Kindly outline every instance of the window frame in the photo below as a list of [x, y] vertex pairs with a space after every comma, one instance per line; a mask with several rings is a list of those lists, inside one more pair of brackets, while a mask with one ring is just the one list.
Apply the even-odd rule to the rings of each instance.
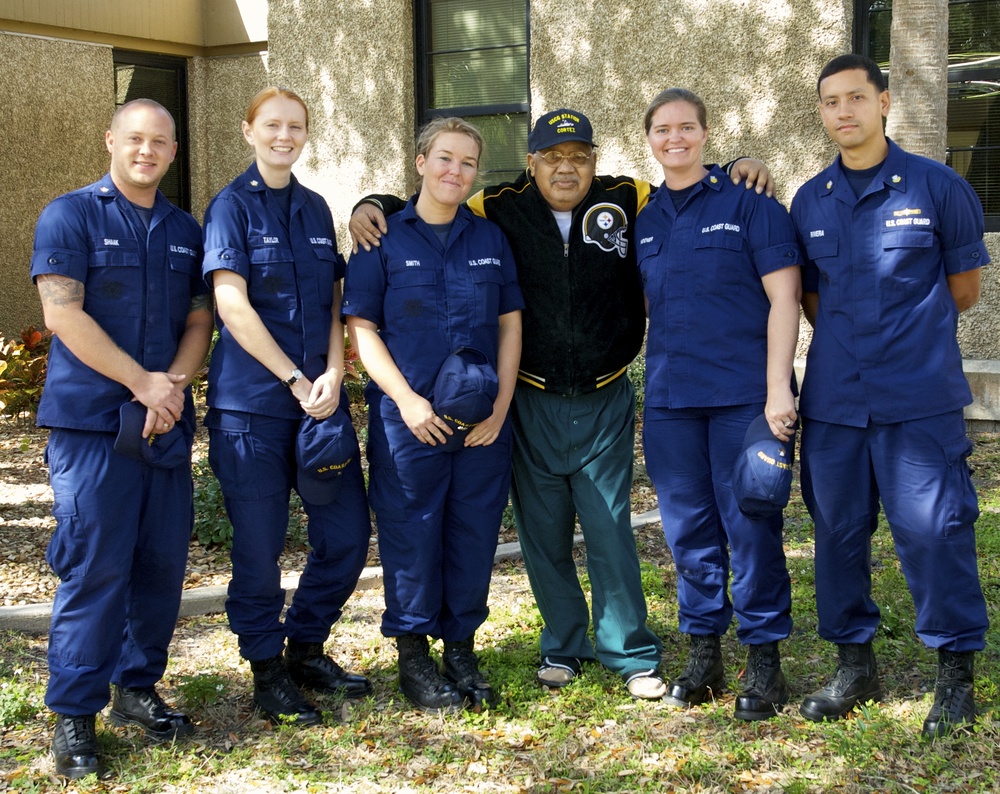
[[[870, 57], [869, 42], [870, 27], [869, 22], [869, 13], [873, 7], [884, 0], [855, 0], [854, 5], [853, 35], [854, 51]], [[982, 80], [1000, 83], [1000, 63], [994, 67], [984, 67], [975, 65], [955, 64], [949, 66], [949, 94], [953, 84]], [[1000, 214], [987, 214], [984, 209], [985, 232], [1000, 232]], [[955, 152], [991, 151], [995, 147], [956, 147], [948, 146], [947, 150], [949, 157]], [[967, 3], [974, 0], [949, 0], [949, 7], [954, 4]]]
[[[430, 108], [431, 92], [432, 56], [465, 51], [478, 52], [505, 48], [509, 45], [498, 45], [450, 50], [432, 51], [431, 46], [431, 6], [435, 0], [414, 0], [414, 46], [416, 111], [415, 116], [415, 134], [434, 118], [456, 116], [462, 117], [475, 116], [498, 116], [515, 114], [524, 115], [529, 133], [531, 122], [530, 97], [531, 76], [530, 70], [531, 35], [530, 16], [530, 0], [524, 0], [525, 28], [525, 73], [527, 102], [453, 106], [444, 108]], [[493, 168], [489, 172], [505, 174], [509, 171]]]
[[[188, 64], [186, 58], [125, 49], [113, 48], [113, 57], [115, 100], [115, 108], [121, 107], [117, 101], [118, 77], [118, 68], [124, 66], [133, 66], [160, 69], [173, 72], [178, 101], [178, 106], [176, 110], [168, 108], [174, 117], [178, 150], [171, 167], [177, 169], [177, 183], [178, 193], [176, 205], [187, 212], [191, 212], [191, 172], [189, 154], [189, 102], [187, 80], [187, 72]], [[159, 102], [160, 98], [154, 96], [149, 98]]]

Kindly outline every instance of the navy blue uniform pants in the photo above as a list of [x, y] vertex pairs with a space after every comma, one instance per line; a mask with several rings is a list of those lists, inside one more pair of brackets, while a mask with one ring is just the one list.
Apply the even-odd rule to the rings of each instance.
[[150, 687], [160, 680], [166, 667], [168, 646], [176, 624], [193, 520], [191, 471], [187, 464], [171, 469], [154, 468], [114, 452], [114, 434], [60, 429], [51, 430], [46, 454], [54, 496], [53, 514], [57, 525], [45, 557], [61, 581], [54, 600], [48, 651], [49, 675], [46, 703], [53, 712], [73, 716], [96, 714], [110, 699], [109, 683], [130, 687]]
[[732, 472], [750, 422], [763, 411], [762, 403], [736, 406], [682, 409], [646, 408], [644, 423], [645, 462], [656, 489], [665, 537], [672, 552], [678, 574], [679, 629], [686, 634], [721, 635], [727, 630], [735, 609], [738, 637], [743, 644], [761, 644], [787, 638], [792, 626], [790, 583], [782, 544], [783, 516], [754, 521], [741, 513], [732, 490]]
[[905, 578], [916, 607], [916, 632], [926, 646], [958, 652], [982, 650], [988, 619], [978, 573], [974, 524], [980, 512], [967, 461], [973, 445], [966, 434], [961, 410], [918, 420], [859, 428], [805, 419], [802, 437], [802, 483], [804, 500], [815, 523], [815, 565], [819, 635], [834, 644], [871, 642], [881, 615], [871, 593], [871, 539], [877, 527], [879, 504], [881, 499]]
[[227, 512], [233, 527], [232, 572], [226, 607], [231, 628], [238, 636], [241, 656], [253, 662], [281, 654], [286, 640], [325, 643], [347, 600], [354, 591], [367, 557], [371, 525], [360, 462], [356, 456], [345, 470], [337, 497], [330, 504], [316, 505], [303, 500], [310, 554], [283, 624], [280, 618], [286, 595], [280, 585], [281, 573], [279, 561], [284, 548], [288, 522], [290, 493], [296, 478], [295, 442], [300, 421], [238, 412], [211, 410], [205, 420], [210, 430], [210, 463], [221, 484]]
[[509, 420], [493, 445], [463, 448], [453, 452], [420, 443], [402, 421], [381, 417], [379, 401], [389, 399], [379, 395], [369, 411], [369, 495], [377, 520], [380, 555], [383, 568], [386, 607], [381, 632], [388, 637], [419, 633], [450, 642], [468, 639], [488, 617], [488, 593], [503, 511], [508, 499], [511, 448]]
[[511, 494], [522, 553], [535, 599], [544, 622], [541, 640], [541, 655], [595, 659], [595, 648], [588, 635], [590, 612], [573, 557], [573, 541], [577, 516], [586, 542], [597, 658], [607, 667], [626, 678], [634, 672], [659, 667], [662, 647], [658, 638], [646, 625], [647, 613], [630, 513], [635, 433], [635, 395], [629, 379], [623, 376], [596, 392], [573, 397], [554, 395], [521, 383], [516, 388], [512, 411], [514, 426], [513, 484]]

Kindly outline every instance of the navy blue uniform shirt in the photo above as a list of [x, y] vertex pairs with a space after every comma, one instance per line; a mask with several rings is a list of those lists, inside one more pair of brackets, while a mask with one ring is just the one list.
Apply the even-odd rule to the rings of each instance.
[[766, 401], [767, 327], [770, 305], [761, 280], [764, 275], [802, 262], [794, 228], [785, 208], [776, 200], [732, 184], [728, 176], [716, 166], [695, 186], [680, 210], [676, 210], [665, 184], [660, 186], [636, 220], [637, 257], [649, 308], [649, 329], [647, 341], [645, 405], [664, 408], [715, 407]]
[[415, 214], [415, 199], [411, 199], [404, 210], [387, 218], [389, 233], [381, 238], [381, 246], [367, 252], [362, 250], [352, 257], [345, 282], [343, 313], [374, 322], [396, 365], [414, 391], [429, 399], [435, 378], [443, 360], [459, 347], [472, 347], [484, 353], [496, 368], [498, 352], [499, 316], [524, 307], [511, 250], [501, 230], [493, 223], [476, 216], [464, 205], [459, 208], [444, 248], [430, 227]]
[[[255, 162], [215, 197], [206, 211], [204, 226], [204, 276], [210, 284], [215, 270], [231, 270], [246, 279], [249, 301], [278, 345], [311, 381], [326, 371], [335, 282], [344, 276], [345, 263], [338, 251], [330, 208], [319, 194], [304, 187], [292, 175], [289, 223], [287, 227], [276, 199], [270, 195]], [[219, 339], [212, 353], [207, 400], [212, 408], [287, 418], [301, 418], [301, 407], [288, 388], [234, 339], [219, 318]]]
[[[116, 188], [109, 174], [97, 182], [54, 199], [43, 211], [36, 226], [30, 276], [54, 274], [80, 281], [85, 287], [84, 309], [120, 348], [150, 372], [165, 372], [173, 361], [186, 326], [192, 298], [208, 291], [200, 277], [201, 230], [193, 217], [173, 205], [157, 191], [148, 232], [131, 203]], [[126, 387], [86, 366], [55, 336], [50, 349], [47, 378], [37, 416], [39, 426], [95, 431], [116, 432], [119, 426], [119, 407], [133, 396]], [[185, 411], [193, 420], [193, 408], [189, 392]]]
[[821, 421], [858, 427], [924, 418], [963, 408], [972, 401], [956, 337], [958, 312], [948, 287], [947, 276], [979, 268], [990, 261], [982, 239], [984, 226], [981, 204], [972, 187], [950, 167], [907, 152], [889, 140], [889, 155], [861, 198], [856, 196], [837, 160], [797, 191], [791, 213], [807, 257], [803, 273], [803, 292], [818, 292], [819, 305], [800, 404], [804, 416]]

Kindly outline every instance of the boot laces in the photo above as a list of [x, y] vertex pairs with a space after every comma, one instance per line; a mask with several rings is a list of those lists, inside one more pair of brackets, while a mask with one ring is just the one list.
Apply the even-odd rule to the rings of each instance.
[[704, 668], [708, 667], [713, 663], [716, 650], [714, 638], [693, 635], [686, 663], [679, 680], [700, 678]]
[[96, 734], [92, 720], [92, 718], [85, 716], [64, 716], [62, 723], [62, 729], [68, 743], [77, 745], [92, 744], [96, 747]]
[[141, 706], [152, 714], [161, 712], [165, 715], [170, 710], [153, 686], [147, 688], [137, 688], [128, 690], [128, 692], [123, 694], [135, 698]]
[[821, 691], [837, 696], [841, 696], [860, 682], [875, 677], [875, 672], [868, 662], [849, 658], [845, 660], [842, 658], [839, 663], [832, 678], [827, 685], [823, 687]]
[[860, 668], [850, 667], [842, 664], [837, 667], [833, 677], [830, 681], [826, 688], [836, 692], [845, 691], [860, 677], [866, 674], [865, 670]]
[[269, 687], [283, 704], [297, 711], [302, 711], [309, 710], [309, 707], [298, 687], [287, 673], [283, 671], [279, 674], [274, 676], [268, 683]]
[[940, 683], [949, 684], [954, 683], [965, 684], [967, 676], [965, 666], [961, 657], [954, 655], [944, 656], [940, 663], [939, 677]]
[[423, 685], [432, 684], [436, 687], [442, 684], [442, 679], [432, 658], [428, 655], [423, 655], [410, 659], [407, 663], [408, 673]]
[[457, 680], [464, 682], [479, 682], [484, 680], [478, 667], [478, 660], [474, 653], [465, 649], [461, 649], [448, 654], [447, 661], [449, 667]]
[[774, 666], [771, 659], [762, 654], [751, 653], [748, 660], [744, 676], [745, 684], [744, 694], [752, 694], [763, 695], [769, 687], [773, 676]]

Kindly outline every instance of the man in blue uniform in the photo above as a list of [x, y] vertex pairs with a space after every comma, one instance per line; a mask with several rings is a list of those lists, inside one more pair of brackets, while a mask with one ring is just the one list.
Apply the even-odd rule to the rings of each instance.
[[[566, 685], [582, 671], [581, 661], [597, 659], [620, 676], [629, 693], [636, 698], [660, 699], [667, 691], [659, 672], [661, 642], [646, 624], [647, 613], [630, 516], [635, 430], [635, 394], [625, 370], [641, 348], [645, 327], [645, 309], [632, 239], [635, 218], [648, 199], [651, 185], [631, 177], [597, 176], [593, 126], [584, 114], [564, 107], [539, 117], [528, 140], [527, 169], [514, 182], [488, 187], [468, 199], [470, 209], [500, 226], [510, 242], [525, 303], [519, 379], [511, 409], [514, 434], [512, 500], [521, 547], [532, 590], [544, 622], [538, 682], [553, 689]], [[387, 227], [374, 205], [360, 204], [350, 225], [353, 237], [366, 247], [377, 244]], [[573, 536], [578, 518], [586, 542], [596, 649], [588, 635], [590, 612], [573, 557]], [[743, 162], [742, 176], [763, 191], [768, 175], [762, 164]], [[367, 198], [391, 213], [404, 205], [391, 195]]]
[[978, 300], [981, 267], [990, 261], [983, 243], [983, 210], [972, 188], [950, 168], [904, 151], [885, 136], [883, 122], [891, 103], [879, 66], [865, 57], [845, 54], [826, 64], [817, 83], [822, 121], [841, 153], [832, 165], [804, 185], [795, 197], [791, 212], [807, 256], [803, 277], [803, 309], [815, 329], [801, 398], [803, 495], [816, 525], [816, 588], [820, 636], [838, 646], [839, 665], [832, 681], [803, 700], [801, 714], [815, 721], [842, 717], [859, 704], [882, 696], [872, 644], [880, 613], [871, 596], [870, 544], [881, 500], [916, 609], [916, 632], [928, 647], [937, 649], [939, 663], [934, 702], [922, 728], [928, 739], [975, 720], [973, 653], [983, 648], [988, 621], [977, 569], [974, 524], [978, 516], [977, 500], [966, 461], [972, 446], [965, 433], [963, 407], [972, 402], [956, 338], [958, 314]]
[[[36, 230], [31, 272], [40, 294], [46, 324], [54, 334], [37, 424], [51, 428], [46, 454], [53, 490], [56, 527], [46, 558], [61, 581], [54, 601], [48, 656], [50, 678], [45, 702], [57, 716], [53, 747], [57, 773], [73, 779], [103, 772], [95, 734], [95, 714], [107, 704], [113, 684], [112, 722], [140, 724], [154, 739], [167, 740], [194, 731], [188, 717], [167, 707], [154, 688], [165, 670], [168, 646], [177, 617], [193, 517], [190, 451], [194, 424], [193, 405], [187, 384], [203, 363], [211, 339], [212, 317], [200, 272], [201, 234], [195, 219], [170, 204], [157, 189], [176, 153], [174, 121], [164, 107], [142, 98], [119, 107], [105, 138], [111, 157], [110, 173], [98, 182], [56, 199], [42, 211]], [[130, 400], [140, 402], [141, 437], [150, 463], [115, 451], [121, 407]], [[167, 469], [156, 459], [156, 450], [181, 440], [180, 463]]]

